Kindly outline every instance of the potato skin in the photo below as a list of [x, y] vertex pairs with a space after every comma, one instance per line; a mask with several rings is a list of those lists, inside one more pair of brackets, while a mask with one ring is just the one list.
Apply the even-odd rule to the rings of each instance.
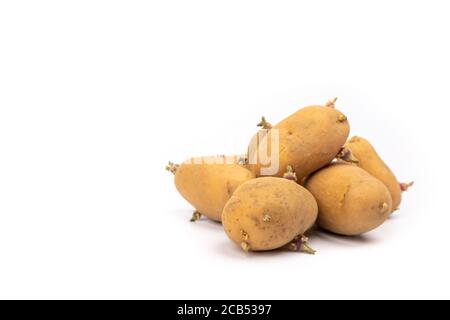
[[[238, 186], [249, 180], [254, 179], [254, 175], [248, 170], [242, 166], [237, 164], [213, 164], [217, 157], [206, 157], [208, 158], [193, 158], [186, 161], [177, 168], [175, 174], [175, 185], [180, 194], [199, 212], [212, 220], [221, 221], [222, 210], [224, 206]], [[193, 160], [200, 159], [204, 162]]]
[[388, 217], [391, 211], [392, 205], [392, 200], [389, 192], [385, 185], [362, 169], [353, 165], [342, 163], [334, 163], [320, 170], [312, 175], [306, 182], [306, 187], [313, 195], [317, 201], [319, 209], [319, 214], [317, 222], [320, 227], [326, 230], [343, 235], [359, 235], [367, 232], [381, 225]]
[[307, 190], [296, 183], [287, 179], [271, 177], [265, 177], [247, 181], [239, 187], [225, 206], [222, 215], [222, 223], [225, 231], [231, 240], [240, 246], [244, 243], [248, 244], [248, 250], [255, 251], [261, 251], [272, 250], [283, 246], [293, 240], [296, 236], [304, 233], [313, 225], [317, 217], [317, 204], [314, 198]]
[[[273, 127], [273, 129], [278, 129], [279, 137], [279, 170], [273, 174], [269, 174], [269, 176], [275, 176], [282, 177], [287, 166], [291, 165], [294, 169], [297, 175], [299, 181], [311, 173], [330, 163], [345, 143], [348, 137], [350, 128], [346, 117], [338, 110], [333, 107], [327, 106], [309, 106], [299, 110]], [[271, 154], [271, 142], [272, 130], [268, 130], [266, 136], [258, 142], [256, 136], [251, 141], [248, 154], [248, 158], [250, 162], [249, 169], [257, 176], [267, 175], [260, 170], [266, 166], [257, 159], [257, 154], [263, 142], [267, 142], [268, 148], [268, 154]], [[251, 148], [252, 144], [256, 144], [258, 148]]]
[[358, 166], [385, 184], [391, 194], [392, 200], [392, 211], [398, 208], [401, 202], [402, 190], [401, 192], [400, 184], [392, 171], [379, 156], [374, 148], [369, 141], [361, 137], [354, 136], [346, 144], [346, 146], [358, 160]]

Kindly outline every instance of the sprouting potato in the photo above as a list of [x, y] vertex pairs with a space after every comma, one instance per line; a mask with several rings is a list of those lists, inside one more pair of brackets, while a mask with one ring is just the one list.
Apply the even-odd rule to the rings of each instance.
[[234, 156], [231, 157], [219, 156], [217, 157], [206, 157], [192, 158], [179, 165], [170, 164], [167, 169], [174, 173], [175, 177], [175, 184], [177, 189], [180, 193], [195, 209], [192, 221], [198, 220], [200, 215], [204, 215], [213, 220], [220, 221], [223, 207], [238, 186], [244, 182], [253, 179], [254, 175], [242, 165], [240, 157]]
[[412, 183], [399, 183], [393, 172], [380, 157], [374, 148], [369, 142], [369, 141], [361, 137], [354, 136], [346, 143], [345, 147], [349, 149], [353, 155], [357, 160], [357, 165], [385, 184], [391, 194], [392, 200], [392, 210], [397, 210], [401, 202], [402, 191], [406, 191], [408, 187], [412, 185]]
[[[264, 118], [259, 125], [263, 130], [252, 138], [248, 151], [249, 169], [257, 176], [282, 176], [286, 167], [290, 164], [296, 173], [299, 181], [311, 173], [330, 163], [335, 157], [344, 144], [349, 134], [349, 124], [346, 116], [334, 107], [335, 99], [322, 106], [309, 106], [299, 110], [276, 125], [272, 127]], [[269, 159], [265, 159], [266, 154]], [[278, 158], [278, 167], [276, 164]]]
[[340, 163], [334, 163], [314, 173], [306, 182], [306, 187], [313, 195], [318, 203], [319, 213], [317, 222], [320, 227], [326, 230], [343, 235], [359, 235], [365, 233], [378, 227], [387, 219], [390, 214], [392, 206], [392, 199], [388, 189], [383, 183], [362, 169], [352, 164]]
[[315, 199], [307, 190], [291, 180], [275, 177], [262, 177], [245, 182], [236, 190], [225, 206], [222, 215], [222, 224], [229, 238], [246, 251], [263, 251], [276, 249], [288, 244], [307, 231], [314, 223], [317, 217], [317, 205]]

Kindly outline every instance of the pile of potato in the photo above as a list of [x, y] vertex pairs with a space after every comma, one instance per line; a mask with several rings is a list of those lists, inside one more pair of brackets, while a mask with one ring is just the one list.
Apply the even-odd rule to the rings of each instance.
[[[264, 119], [257, 125], [262, 128], [252, 139], [246, 155], [191, 158], [180, 165], [169, 163], [166, 169], [174, 173], [176, 189], [196, 209], [190, 221], [196, 221], [203, 215], [213, 220], [221, 222], [228, 237], [245, 251], [264, 251], [283, 248], [310, 253], [316, 252], [308, 245], [306, 234], [314, 225], [339, 235], [352, 236], [363, 234], [380, 226], [400, 204], [402, 192], [407, 190], [413, 183], [399, 183], [393, 173], [378, 155], [370, 142], [361, 137], [353, 137], [347, 141], [350, 129], [347, 117], [335, 108], [336, 98], [323, 105], [309, 106], [301, 109], [273, 127]], [[277, 149], [278, 170], [267, 175], [268, 161], [260, 159], [261, 149], [265, 152]]]

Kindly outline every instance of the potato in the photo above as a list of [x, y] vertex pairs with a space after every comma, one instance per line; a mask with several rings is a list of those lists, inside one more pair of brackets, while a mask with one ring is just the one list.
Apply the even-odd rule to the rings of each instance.
[[[249, 169], [257, 176], [275, 176], [282, 177], [284, 168], [289, 165], [293, 167], [299, 182], [309, 174], [330, 163], [344, 144], [349, 134], [349, 124], [346, 116], [334, 108], [335, 99], [324, 106], [310, 106], [301, 109], [273, 127], [264, 120], [258, 125], [264, 128], [261, 135], [255, 135], [249, 146], [248, 153]], [[264, 159], [265, 154], [272, 159]]]
[[272, 250], [283, 246], [294, 240], [296, 236], [301, 235], [313, 225], [317, 217], [317, 204], [314, 198], [307, 190], [296, 183], [287, 179], [272, 177], [264, 177], [251, 180], [244, 183], [238, 188], [225, 206], [222, 215], [222, 222], [224, 229], [231, 240], [242, 247], [246, 251], [259, 251]]
[[391, 211], [392, 205], [392, 200], [389, 191], [383, 183], [359, 167], [350, 164], [342, 163], [334, 163], [314, 173], [306, 182], [306, 187], [313, 195], [317, 201], [319, 209], [319, 214], [317, 222], [320, 227], [326, 230], [343, 235], [360, 235], [378, 227], [387, 219]]
[[391, 170], [383, 161], [379, 156], [373, 146], [365, 138], [354, 136], [347, 142], [345, 147], [349, 149], [356, 158], [358, 160], [357, 165], [385, 184], [391, 194], [392, 200], [392, 210], [396, 210], [399, 206], [401, 202], [402, 188], [406, 190], [409, 184], [403, 184], [399, 183], [393, 172]]
[[[244, 182], [254, 178], [254, 176], [249, 170], [238, 164], [240, 157], [220, 157], [211, 157], [193, 158], [186, 161], [180, 165], [169, 165], [167, 169], [174, 173], [175, 177], [175, 185], [180, 194], [198, 211], [194, 215], [192, 221], [199, 218], [199, 213], [204, 215], [213, 220], [220, 221], [223, 207], [230, 198], [236, 188]], [[225, 159], [230, 162], [224, 162]]]

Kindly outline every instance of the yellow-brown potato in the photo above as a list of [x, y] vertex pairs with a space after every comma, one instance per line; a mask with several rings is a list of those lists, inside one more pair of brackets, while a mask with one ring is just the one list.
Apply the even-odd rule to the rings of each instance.
[[[264, 118], [261, 126], [266, 129], [263, 137], [255, 135], [250, 143], [248, 152], [249, 168], [256, 176], [275, 176], [282, 177], [285, 169], [288, 165], [292, 166], [297, 175], [298, 181], [300, 181], [309, 174], [330, 163], [345, 143], [349, 133], [349, 124], [346, 116], [333, 107], [335, 100], [324, 106], [309, 106], [299, 110], [273, 127], [266, 123]], [[273, 156], [279, 157], [278, 168], [274, 164], [274, 160], [269, 163], [259, 156], [263, 154], [272, 155], [273, 149]], [[275, 144], [279, 140], [277, 153]], [[276, 133], [273, 129], [277, 129]]]
[[378, 227], [387, 219], [391, 211], [392, 201], [389, 191], [383, 183], [359, 167], [350, 164], [340, 163], [334, 163], [314, 173], [306, 182], [306, 187], [313, 195], [317, 201], [319, 209], [319, 214], [317, 222], [320, 227], [337, 234], [346, 235], [360, 235]]
[[365, 138], [354, 136], [346, 144], [346, 146], [358, 160], [357, 165], [382, 182], [387, 186], [392, 198], [392, 211], [398, 208], [400, 204], [402, 191], [401, 186], [391, 169], [387, 166], [379, 156], [373, 146]]
[[254, 175], [248, 170], [242, 166], [236, 163], [239, 159], [236, 157], [227, 157], [229, 164], [223, 161], [225, 157], [203, 157], [201, 158], [193, 158], [186, 161], [178, 166], [172, 166], [175, 177], [175, 184], [177, 189], [184, 198], [200, 213], [213, 220], [220, 221], [223, 207], [230, 198], [236, 188], [244, 182], [254, 178]]
[[304, 233], [313, 225], [317, 217], [317, 204], [311, 193], [296, 183], [287, 179], [271, 177], [264, 177], [247, 181], [238, 188], [225, 206], [222, 215], [222, 223], [225, 230], [230, 239], [247, 251], [259, 251], [272, 250], [283, 246], [292, 241], [295, 237]]

